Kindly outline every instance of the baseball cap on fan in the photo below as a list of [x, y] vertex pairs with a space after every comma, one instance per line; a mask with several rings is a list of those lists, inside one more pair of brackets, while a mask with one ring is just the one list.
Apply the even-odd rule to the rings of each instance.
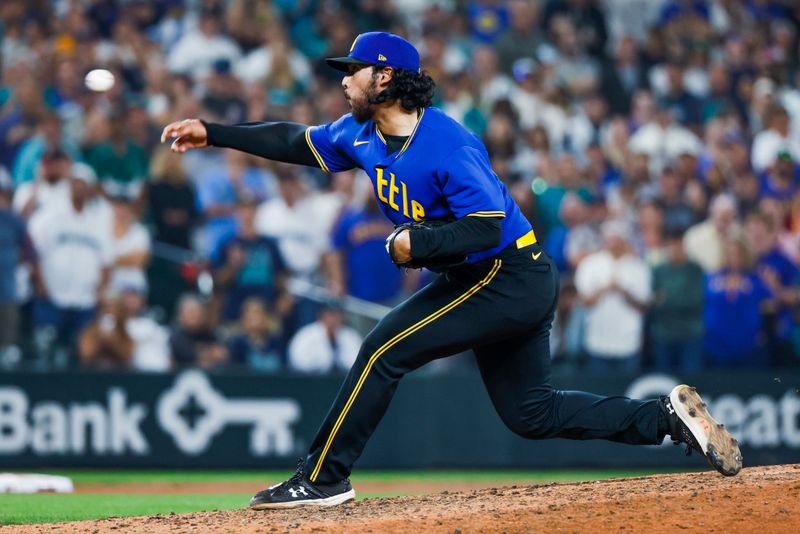
[[327, 58], [326, 63], [333, 68], [346, 73], [350, 65], [373, 65], [382, 67], [387, 66], [398, 69], [404, 69], [414, 71], [420, 71], [420, 54], [410, 42], [397, 35], [385, 32], [369, 32], [358, 35], [351, 46], [349, 54], [343, 57]]

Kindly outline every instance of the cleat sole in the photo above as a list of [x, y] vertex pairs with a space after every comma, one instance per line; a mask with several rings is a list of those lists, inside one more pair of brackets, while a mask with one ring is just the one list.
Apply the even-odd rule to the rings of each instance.
[[678, 416], [692, 433], [711, 466], [725, 476], [735, 476], [741, 469], [743, 460], [737, 440], [725, 429], [723, 424], [717, 422], [710, 414], [695, 388], [683, 384], [673, 389], [670, 395], [670, 400]]

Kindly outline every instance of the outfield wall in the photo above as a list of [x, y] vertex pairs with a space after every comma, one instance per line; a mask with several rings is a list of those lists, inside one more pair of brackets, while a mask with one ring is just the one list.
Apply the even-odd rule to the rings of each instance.
[[[194, 370], [176, 374], [10, 373], [0, 375], [0, 470], [23, 467], [39, 468], [77, 466], [226, 468], [231, 467], [286, 468], [303, 455], [340, 384], [341, 377], [274, 376], [210, 374]], [[685, 458], [681, 450], [671, 445], [636, 447], [602, 442], [575, 442], [566, 440], [528, 441], [511, 434], [500, 422], [477, 375], [468, 372], [457, 376], [410, 376], [404, 379], [386, 416], [357, 465], [370, 468], [450, 467], [539, 468], [546, 467], [701, 466], [697, 458]], [[681, 379], [697, 385], [719, 419], [728, 425], [741, 443], [746, 465], [800, 462], [800, 373], [765, 373], [700, 375]], [[556, 387], [647, 398], [668, 391], [679, 378], [661, 374], [647, 374], [634, 379], [617, 376], [591, 376], [587, 373], [553, 377]]]

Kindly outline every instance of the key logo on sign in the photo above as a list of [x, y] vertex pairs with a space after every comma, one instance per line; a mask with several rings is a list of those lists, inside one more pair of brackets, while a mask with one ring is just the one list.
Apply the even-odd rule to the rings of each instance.
[[[157, 420], [164, 431], [172, 436], [177, 446], [185, 453], [195, 455], [205, 451], [214, 437], [227, 425], [252, 425], [250, 436], [250, 449], [254, 455], [289, 455], [295, 453], [294, 434], [291, 425], [300, 419], [300, 406], [294, 399], [228, 399], [215, 390], [205, 374], [197, 370], [190, 370], [179, 375], [172, 387], [163, 393], [157, 402]], [[187, 418], [187, 405], [189, 413]]]

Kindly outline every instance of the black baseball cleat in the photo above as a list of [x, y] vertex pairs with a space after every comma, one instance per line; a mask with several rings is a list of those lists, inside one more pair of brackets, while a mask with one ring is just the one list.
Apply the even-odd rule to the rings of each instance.
[[332, 485], [316, 485], [310, 482], [303, 471], [304, 463], [300, 460], [295, 474], [285, 482], [273, 486], [257, 493], [250, 501], [250, 508], [255, 510], [270, 509], [284, 509], [305, 506], [315, 506], [326, 507], [338, 505], [351, 500], [355, 498], [355, 493], [348, 479]]
[[669, 395], [661, 398], [665, 410], [668, 416], [671, 438], [675, 444], [683, 443], [687, 445], [686, 454], [689, 455], [693, 449], [703, 454], [712, 467], [725, 476], [734, 476], [741, 470], [743, 460], [737, 440], [726, 430], [723, 424], [717, 422], [709, 413], [706, 406], [694, 387], [679, 385], [674, 388]]

